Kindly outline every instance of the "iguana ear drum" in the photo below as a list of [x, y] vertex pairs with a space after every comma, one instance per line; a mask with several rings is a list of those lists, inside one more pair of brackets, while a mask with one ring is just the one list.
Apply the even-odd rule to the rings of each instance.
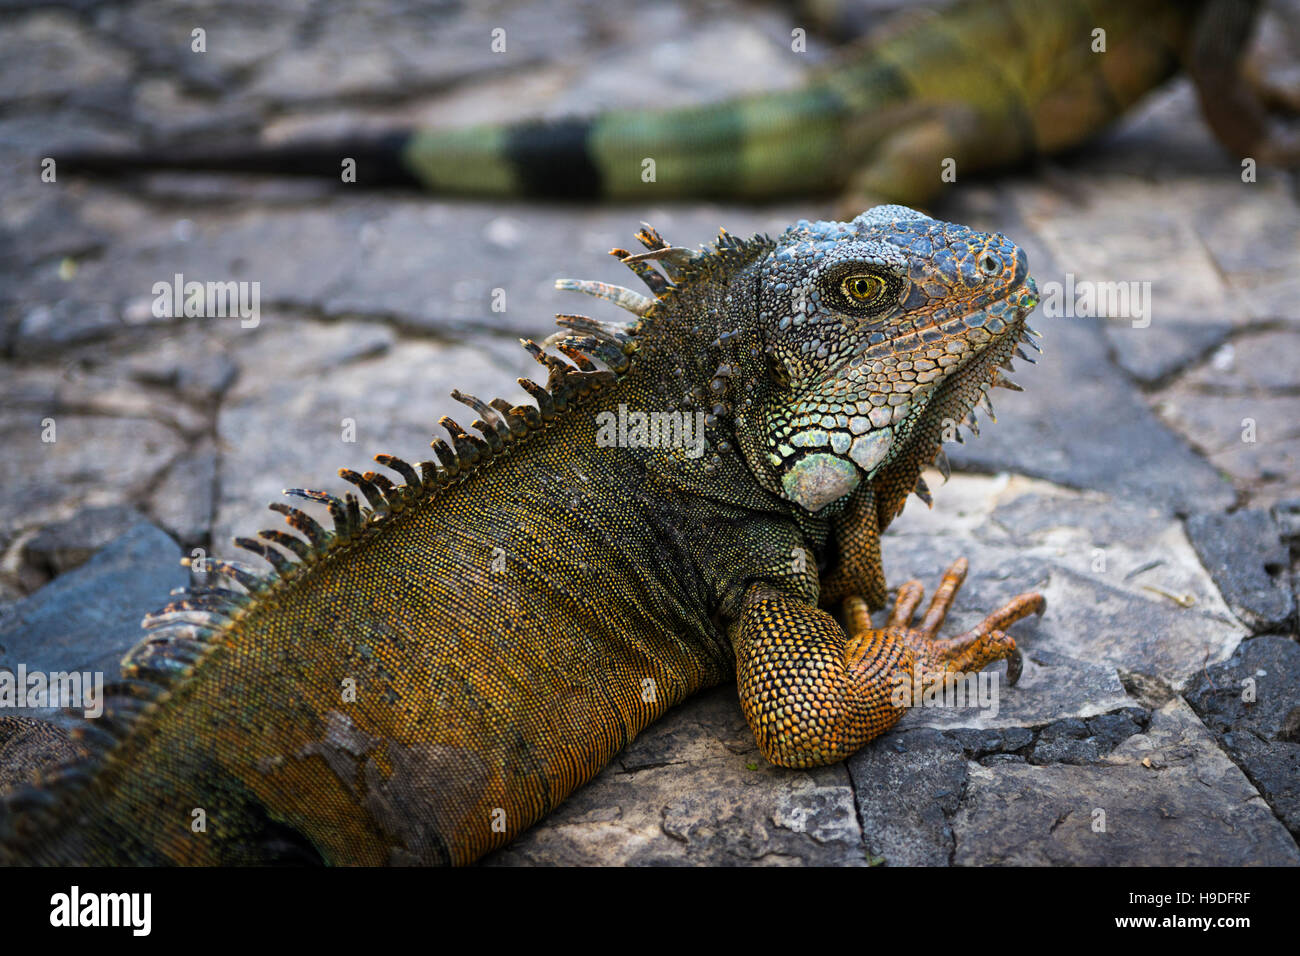
[[787, 470], [782, 478], [782, 486], [786, 497], [810, 512], [816, 512], [853, 491], [860, 481], [860, 472], [852, 463], [829, 453], [815, 453], [803, 457]]

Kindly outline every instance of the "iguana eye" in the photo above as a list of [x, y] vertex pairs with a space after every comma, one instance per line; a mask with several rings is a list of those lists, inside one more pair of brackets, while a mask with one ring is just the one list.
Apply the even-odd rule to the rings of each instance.
[[847, 300], [853, 304], [863, 306], [874, 304], [883, 294], [886, 283], [880, 277], [869, 274], [848, 275], [841, 283], [841, 290]]

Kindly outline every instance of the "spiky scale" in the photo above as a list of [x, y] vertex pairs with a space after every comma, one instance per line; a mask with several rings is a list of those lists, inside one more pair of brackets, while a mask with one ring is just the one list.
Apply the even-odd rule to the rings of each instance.
[[364, 519], [360, 509], [359, 501], [355, 495], [351, 493], [346, 493], [345, 498], [346, 505], [349, 521], [349, 533], [354, 534], [360, 529], [363, 523]]
[[596, 365], [591, 362], [590, 358], [579, 349], [569, 340], [563, 340], [556, 343], [556, 348], [572, 361], [579, 370], [585, 373], [594, 373], [598, 371]]
[[340, 477], [356, 486], [362, 493], [370, 507], [375, 510], [384, 510], [387, 506], [387, 500], [379, 486], [360, 473], [345, 468], [338, 471]]
[[933, 507], [933, 499], [930, 491], [923, 477], [918, 475], [914, 492], [928, 507]]
[[649, 250], [655, 251], [670, 248], [670, 244], [663, 238], [653, 226], [643, 220], [640, 224], [641, 227], [635, 235], [639, 242]]
[[619, 307], [642, 317], [648, 314], [654, 305], [654, 300], [624, 287], [602, 282], [587, 280], [560, 279], [555, 281], [555, 288], [560, 291], [575, 291], [607, 300]]
[[327, 506], [334, 524], [334, 534], [346, 534], [348, 529], [348, 519], [343, 501], [337, 497], [322, 491], [294, 488], [292, 489], [285, 489], [284, 494], [294, 497], [323, 504]]
[[294, 554], [301, 562], [310, 558], [312, 554], [311, 544], [296, 536], [278, 529], [263, 529], [258, 532], [258, 536], [263, 539], [279, 545]]
[[456, 454], [443, 439], [435, 439], [430, 445], [442, 466], [449, 476], [454, 476], [459, 470], [459, 461]]
[[512, 439], [508, 426], [490, 406], [474, 396], [454, 389], [451, 393], [452, 398], [472, 408], [482, 417], [481, 421], [474, 423], [474, 427], [482, 433], [495, 450], [500, 450], [504, 443]]
[[176, 590], [184, 597], [167, 605], [163, 610], [223, 610], [248, 604], [248, 597], [247, 593], [213, 587], [189, 587]]
[[403, 460], [394, 456], [380, 453], [373, 458], [381, 466], [389, 468], [401, 475], [407, 487], [413, 490], [418, 490], [422, 483], [420, 478], [410, 464]]
[[497, 411], [508, 429], [513, 439], [518, 439], [528, 434], [529, 430], [528, 418], [523, 414], [523, 410], [500, 398], [494, 398], [490, 402], [491, 407]]
[[[466, 465], [472, 465], [479, 461], [490, 450], [485, 442], [481, 439], [468, 433], [453, 419], [448, 416], [444, 416], [439, 419], [439, 424], [447, 431], [459, 461]], [[367, 472], [366, 478], [373, 481], [376, 477]]]
[[[255, 593], [267, 585], [268, 581], [266, 575], [257, 572], [242, 563], [231, 560], [210, 559], [206, 562], [208, 571], [225, 577], [238, 583], [250, 593]], [[185, 559], [185, 564], [189, 565], [189, 559]]]
[[666, 277], [657, 271], [646, 262], [638, 258], [633, 258], [631, 253], [624, 249], [617, 248], [610, 251], [611, 255], [616, 257], [633, 271], [647, 286], [657, 296], [661, 295], [673, 287], [673, 283]]
[[268, 506], [272, 510], [284, 515], [287, 523], [305, 535], [315, 549], [322, 550], [329, 545], [330, 534], [311, 516], [300, 510], [276, 501]]
[[378, 488], [386, 500], [390, 499], [397, 492], [398, 486], [387, 476], [377, 472], [368, 470], [362, 474], [363, 479]]

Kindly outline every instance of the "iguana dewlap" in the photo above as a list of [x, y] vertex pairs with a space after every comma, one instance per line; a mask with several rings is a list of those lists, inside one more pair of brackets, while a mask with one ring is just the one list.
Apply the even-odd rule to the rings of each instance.
[[798, 222], [777, 239], [722, 237], [700, 253], [669, 246], [647, 226], [640, 255], [614, 250], [649, 286], [650, 296], [597, 282], [561, 282], [634, 312], [627, 325], [563, 315], [560, 334], [528, 349], [550, 370], [546, 388], [521, 380], [538, 404], [519, 406], [453, 393], [479, 416], [469, 431], [447, 418], [432, 462], [376, 457], [391, 474], [340, 472], [358, 491], [345, 497], [291, 490], [332, 515], [329, 529], [303, 511], [276, 504], [292, 528], [238, 541], [271, 563], [265, 576], [233, 562], [209, 562], [209, 576], [230, 586], [197, 588], [148, 620], [149, 635], [124, 661], [124, 680], [79, 741], [92, 755], [0, 807], [0, 861], [234, 863], [293, 860], [348, 864], [469, 862], [512, 839], [594, 775], [650, 722], [696, 691], [732, 679], [763, 756], [783, 767], [808, 767], [844, 759], [901, 718], [893, 691], [918, 670], [972, 672], [1003, 658], [1014, 681], [1020, 658], [1006, 627], [1044, 604], [1038, 595], [1021, 595], [967, 634], [942, 639], [937, 632], [966, 568], [960, 560], [947, 572], [921, 624], [911, 624], [921, 585], [904, 583], [885, 627], [868, 619], [887, 599], [878, 538], [912, 491], [928, 496], [918, 474], [1000, 377], [1029, 333], [1024, 320], [1037, 301], [1023, 252], [1003, 236], [976, 232], [897, 206], [879, 206], [849, 222]]

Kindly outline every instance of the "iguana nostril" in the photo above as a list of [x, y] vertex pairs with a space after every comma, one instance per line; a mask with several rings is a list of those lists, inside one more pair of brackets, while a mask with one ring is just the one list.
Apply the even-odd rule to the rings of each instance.
[[977, 265], [980, 271], [983, 275], [991, 277], [999, 275], [1002, 271], [1002, 262], [998, 257], [990, 253], [986, 253], [979, 258]]

